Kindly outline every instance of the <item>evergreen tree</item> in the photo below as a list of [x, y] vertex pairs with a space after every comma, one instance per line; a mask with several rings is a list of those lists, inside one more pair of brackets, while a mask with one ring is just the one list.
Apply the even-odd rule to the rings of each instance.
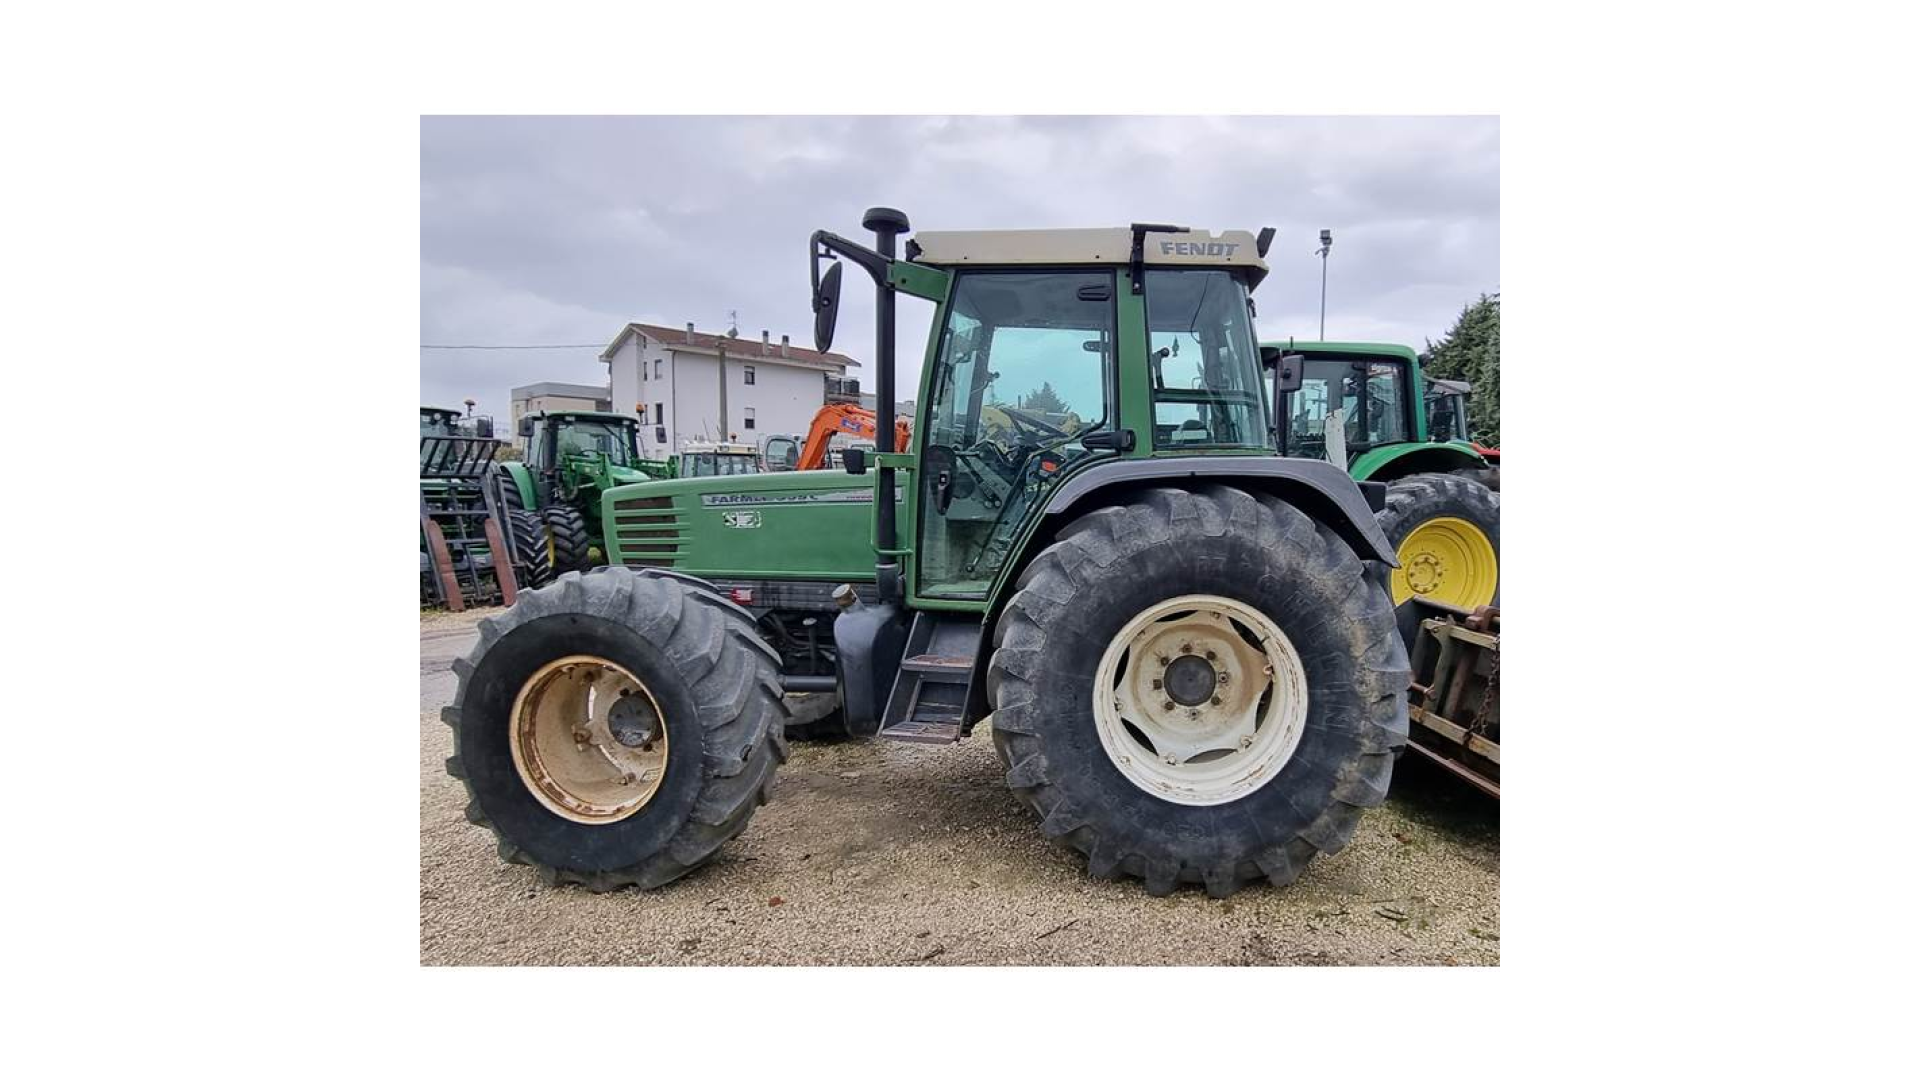
[[1481, 294], [1478, 300], [1466, 305], [1453, 327], [1437, 342], [1428, 340], [1428, 359], [1422, 362], [1425, 373], [1432, 377], [1468, 381], [1473, 389], [1468, 411], [1469, 431], [1474, 441], [1492, 447], [1499, 447], [1499, 358], [1500, 296]]
[[1032, 411], [1047, 413], [1064, 413], [1068, 411], [1066, 403], [1058, 397], [1057, 393], [1049, 382], [1043, 382], [1042, 386], [1026, 396], [1019, 407]]

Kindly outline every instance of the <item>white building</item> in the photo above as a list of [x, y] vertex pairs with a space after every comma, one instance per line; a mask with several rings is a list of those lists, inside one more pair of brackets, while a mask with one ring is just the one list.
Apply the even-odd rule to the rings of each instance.
[[512, 426], [509, 431], [517, 431], [521, 418], [530, 413], [573, 411], [610, 411], [611, 405], [607, 387], [551, 382], [541, 382], [511, 389]]
[[641, 418], [641, 453], [654, 458], [670, 455], [691, 439], [756, 443], [766, 434], [805, 434], [818, 410], [828, 401], [858, 400], [859, 384], [846, 378], [847, 368], [860, 366], [847, 355], [821, 352], [791, 344], [786, 334], [775, 343], [764, 330], [758, 340], [696, 332], [691, 322], [683, 330], [630, 322], [599, 356], [608, 366], [614, 412]]

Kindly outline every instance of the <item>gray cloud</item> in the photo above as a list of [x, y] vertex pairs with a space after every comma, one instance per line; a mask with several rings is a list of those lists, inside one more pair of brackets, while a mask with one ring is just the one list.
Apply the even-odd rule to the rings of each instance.
[[[948, 117], [573, 117], [565, 118], [427, 118], [422, 121], [422, 342], [479, 344], [606, 343], [629, 320], [722, 329], [736, 309], [742, 336], [810, 337], [805, 242], [815, 227], [858, 237], [861, 210], [876, 204], [896, 205], [928, 229], [1099, 226], [1154, 219], [1211, 228], [1278, 228], [1269, 278], [1257, 292], [1262, 337], [1317, 336], [1319, 290], [1318, 229], [1333, 228], [1327, 336], [1418, 344], [1445, 331], [1464, 302], [1499, 288], [1498, 122], [1494, 118]], [[507, 416], [509, 387], [539, 380], [601, 382], [605, 374], [594, 349], [497, 352], [421, 350], [421, 402], [454, 405], [470, 395], [495, 416]], [[871, 349], [871, 295], [849, 287], [837, 347], [865, 362]], [[902, 396], [912, 396], [928, 319], [927, 306], [911, 300], [901, 307]]]

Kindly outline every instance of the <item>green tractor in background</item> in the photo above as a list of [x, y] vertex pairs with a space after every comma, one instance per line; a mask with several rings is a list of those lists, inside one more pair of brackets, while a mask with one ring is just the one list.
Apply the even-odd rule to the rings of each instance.
[[[1248, 292], [1264, 278], [1272, 230], [1210, 234], [1167, 225], [1075, 230], [920, 233], [896, 254], [906, 215], [881, 207], [866, 213], [872, 248], [823, 231], [811, 238], [816, 346], [830, 348], [845, 259], [876, 284], [877, 429], [895, 429], [895, 302], [903, 294], [935, 305], [908, 452], [846, 452], [846, 469], [654, 480], [600, 490], [609, 567], [537, 588], [482, 626], [444, 717], [455, 733], [448, 771], [467, 785], [469, 820], [494, 831], [503, 858], [594, 890], [666, 884], [710, 859], [768, 797], [797, 694], [832, 705], [818, 720], [848, 735], [950, 745], [988, 719], [1007, 783], [1050, 838], [1082, 854], [1092, 875], [1139, 877], [1156, 896], [1189, 882], [1222, 897], [1251, 882], [1291, 883], [1315, 855], [1342, 849], [1365, 808], [1381, 803], [1408, 730], [1409, 665], [1386, 589], [1394, 552], [1375, 519], [1387, 492], [1327, 462], [1275, 455], [1274, 418], [1299, 369], [1264, 390]], [[564, 455], [547, 454], [552, 485], [562, 485]]]
[[526, 585], [534, 587], [570, 570], [586, 571], [592, 564], [592, 550], [601, 534], [601, 495], [617, 487], [672, 476], [669, 464], [643, 458], [638, 449], [638, 421], [607, 412], [567, 411], [526, 415], [519, 424], [523, 461], [498, 465], [503, 500], [511, 515], [515, 563], [525, 567]]
[[1400, 564], [1391, 577], [1391, 592], [1407, 635], [1417, 626], [1409, 601], [1419, 599], [1469, 611], [1500, 601], [1498, 461], [1466, 438], [1467, 383], [1426, 379], [1415, 351], [1393, 344], [1291, 341], [1262, 347], [1285, 354], [1288, 364], [1299, 368], [1300, 387], [1289, 395], [1280, 415], [1280, 445], [1285, 456], [1324, 459], [1347, 470], [1355, 480], [1387, 483], [1386, 505], [1376, 517]]

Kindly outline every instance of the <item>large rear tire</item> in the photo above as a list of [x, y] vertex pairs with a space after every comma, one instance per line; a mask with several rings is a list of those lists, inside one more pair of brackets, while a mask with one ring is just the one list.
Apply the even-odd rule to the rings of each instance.
[[552, 562], [556, 576], [571, 571], [584, 572], [591, 568], [590, 547], [592, 539], [583, 516], [579, 510], [571, 506], [557, 505], [548, 508], [544, 515], [552, 542]]
[[1499, 603], [1500, 495], [1481, 483], [1452, 474], [1418, 474], [1389, 482], [1386, 505], [1375, 517], [1401, 564], [1391, 575], [1392, 600], [1398, 607], [1418, 597], [1469, 610], [1482, 605]]
[[442, 718], [454, 729], [455, 752], [446, 768], [468, 788], [467, 819], [494, 831], [502, 859], [534, 866], [549, 883], [574, 882], [598, 892], [629, 884], [650, 888], [671, 882], [707, 861], [766, 803], [775, 769], [787, 756], [777, 657], [757, 638], [749, 615], [710, 590], [649, 572], [615, 568], [586, 575], [568, 573], [551, 586], [523, 593], [514, 606], [480, 624], [480, 644], [454, 666], [459, 688]]
[[1370, 573], [1336, 534], [1278, 498], [1211, 484], [1196, 491], [1152, 488], [1128, 504], [1096, 510], [1070, 525], [1023, 573], [997, 627], [987, 679], [994, 741], [1016, 796], [1040, 817], [1044, 834], [1084, 854], [1095, 877], [1138, 876], [1152, 895], [1168, 895], [1180, 882], [1199, 883], [1219, 898], [1258, 878], [1288, 885], [1315, 854], [1337, 852], [1347, 844], [1363, 810], [1385, 799], [1396, 751], [1406, 742], [1408, 667], [1379, 572]]

